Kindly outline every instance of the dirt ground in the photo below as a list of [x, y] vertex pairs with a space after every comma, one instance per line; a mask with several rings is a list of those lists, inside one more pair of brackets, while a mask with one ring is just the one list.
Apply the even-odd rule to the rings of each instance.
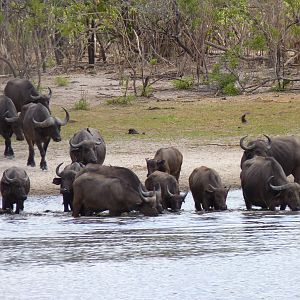
[[[105, 160], [105, 164], [123, 166], [132, 169], [140, 178], [143, 183], [147, 173], [145, 158], [152, 158], [158, 148], [162, 147], [175, 146], [182, 152], [184, 158], [180, 178], [180, 186], [182, 190], [188, 190], [188, 178], [194, 168], [203, 165], [213, 168], [218, 171], [225, 186], [240, 187], [240, 181], [239, 179], [240, 169], [239, 165], [242, 153], [242, 151], [238, 145], [238, 141], [234, 141], [232, 145], [214, 144], [207, 145], [199, 141], [183, 140], [161, 143], [137, 140], [117, 142], [107, 142], [107, 155]], [[43, 77], [42, 86], [51, 88], [53, 92], [53, 96], [52, 103], [65, 106], [67, 108], [73, 106], [75, 102], [79, 100], [84, 92], [87, 97], [91, 105], [97, 105], [109, 97], [114, 96], [122, 95], [117, 76], [110, 70], [105, 69], [94, 74], [82, 73], [84, 72], [66, 75], [69, 80], [69, 84], [64, 87], [58, 87], [55, 83], [55, 78], [59, 75], [48, 75]], [[14, 166], [19, 166], [24, 168], [28, 174], [31, 181], [31, 195], [42, 194], [59, 194], [59, 187], [52, 184], [52, 179], [56, 176], [55, 172], [56, 166], [63, 161], [65, 165], [70, 163], [69, 150], [69, 145], [67, 140], [57, 143], [51, 141], [47, 152], [46, 158], [48, 165], [48, 171], [43, 171], [39, 169], [40, 155], [36, 148], [36, 168], [26, 166], [28, 152], [28, 148], [26, 142], [18, 142], [13, 140], [13, 148], [15, 152], [15, 158], [9, 159], [3, 157], [4, 145], [0, 147], [0, 174], [9, 167]], [[196, 94], [186, 91], [177, 91], [167, 82], [159, 82], [155, 87], [155, 92], [153, 96], [161, 100], [176, 99], [190, 99], [198, 97]], [[3, 76], [0, 80], [0, 92], [2, 93], [6, 83], [9, 78]], [[253, 99], [261, 97], [257, 94], [246, 97]], [[286, 94], [280, 97], [290, 97]], [[240, 96], [241, 100], [247, 96]], [[263, 95], [268, 98], [268, 93]]]

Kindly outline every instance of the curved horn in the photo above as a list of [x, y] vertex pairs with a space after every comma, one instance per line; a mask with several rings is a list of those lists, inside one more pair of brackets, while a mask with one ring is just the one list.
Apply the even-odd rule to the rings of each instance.
[[52, 89], [51, 91], [50, 87], [48, 87], [49, 93], [48, 92], [48, 97], [51, 98], [52, 94]]
[[149, 202], [149, 199], [147, 199], [151, 196], [146, 196], [147, 193], [142, 190], [142, 185], [140, 184], [138, 188], [139, 189], [139, 193], [141, 197], [145, 202]]
[[17, 116], [13, 117], [5, 117], [5, 121], [9, 123], [13, 123], [18, 121], [19, 117]]
[[172, 197], [176, 194], [172, 194], [169, 189], [168, 184], [167, 186], [167, 192], [170, 197]]
[[60, 166], [64, 163], [63, 162], [59, 164], [56, 168], [56, 174], [59, 178], [60, 176], [61, 178], [62, 172], [59, 172], [59, 170]]
[[152, 191], [144, 191], [142, 188], [141, 183], [139, 186], [140, 193], [144, 196], [146, 197], [150, 197], [153, 196], [154, 192]]
[[62, 108], [65, 112], [66, 113], [66, 117], [65, 117], [64, 121], [59, 120], [61, 119], [56, 118], [57, 123], [61, 126], [65, 126], [68, 122], [70, 118], [68, 111], [63, 107]]
[[42, 97], [39, 95], [35, 96], [31, 94], [31, 96], [30, 94], [31, 99], [36, 100], [38, 100]]
[[51, 126], [55, 124], [55, 120], [54, 118], [50, 116], [51, 117], [49, 117], [45, 120], [41, 122], [37, 121], [33, 118], [33, 122], [35, 127], [42, 128], [50, 127]]
[[272, 142], [271, 138], [267, 135], [263, 134], [267, 139], [268, 140], [267, 143], [267, 149], [270, 149], [271, 147], [271, 142]]
[[72, 137], [69, 141], [69, 145], [73, 148], [77, 150], [82, 146], [85, 141], [85, 140], [82, 141], [76, 144], [73, 144], [72, 141], [73, 138]]
[[6, 173], [5, 171], [3, 175], [4, 176], [4, 180], [9, 183], [12, 183], [16, 181], [16, 178], [9, 178]]
[[217, 188], [213, 186], [210, 184], [209, 183], [208, 189], [206, 191], [211, 193], [217, 190]]
[[268, 182], [269, 186], [275, 191], [281, 191], [286, 189], [293, 185], [293, 183], [288, 183], [278, 186], [276, 186], [272, 185], [270, 181], [274, 178], [274, 176], [270, 176], [272, 177], [269, 177]]
[[240, 139], [240, 147], [244, 150], [251, 150], [255, 148], [255, 144], [254, 144], [250, 146], [247, 145], [247, 147], [244, 143], [244, 140], [249, 136], [247, 135], [243, 137]]

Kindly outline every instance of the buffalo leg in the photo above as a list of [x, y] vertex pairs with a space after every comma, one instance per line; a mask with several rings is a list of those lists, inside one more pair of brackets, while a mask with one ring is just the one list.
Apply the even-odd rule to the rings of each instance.
[[8, 157], [12, 157], [14, 156], [14, 152], [11, 146], [11, 140], [10, 138], [6, 138], [5, 141], [5, 147], [4, 156]]
[[280, 210], [285, 210], [287, 205], [285, 204], [281, 204], [280, 206]]
[[195, 209], [198, 211], [202, 211], [202, 207], [200, 202], [196, 201], [195, 202]]
[[35, 167], [34, 154], [34, 143], [30, 140], [26, 139], [29, 147], [29, 154], [27, 164], [27, 166]]
[[[45, 159], [46, 153], [46, 151], [44, 149], [45, 146], [41, 145], [43, 144], [39, 142], [38, 144], [37, 142], [37, 146], [39, 150], [41, 158], [40, 167], [43, 170], [47, 170], [47, 164]], [[47, 145], [46, 148], [47, 150]]]
[[245, 200], [245, 202], [247, 210], [252, 210], [252, 206], [251, 202]]

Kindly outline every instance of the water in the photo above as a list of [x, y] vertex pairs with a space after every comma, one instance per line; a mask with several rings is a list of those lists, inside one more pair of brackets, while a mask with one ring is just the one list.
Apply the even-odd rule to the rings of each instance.
[[168, 213], [158, 217], [146, 217], [136, 214], [115, 218], [105, 217], [86, 217], [74, 219], [68, 214], [62, 212], [63, 208], [61, 196], [49, 197], [30, 197], [25, 203], [25, 212], [20, 215], [0, 215], [0, 299], [170, 299], [300, 299], [300, 213], [287, 211], [282, 212], [246, 211], [240, 190], [234, 190], [229, 193], [227, 203], [230, 210], [224, 212], [196, 213], [191, 195], [188, 195], [180, 213], [176, 214]]

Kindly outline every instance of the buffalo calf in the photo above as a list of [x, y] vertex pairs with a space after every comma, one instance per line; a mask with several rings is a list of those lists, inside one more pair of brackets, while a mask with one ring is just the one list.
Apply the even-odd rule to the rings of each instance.
[[210, 168], [204, 166], [200, 166], [202, 167], [195, 168], [189, 177], [189, 184], [192, 195], [195, 203], [195, 207], [197, 211], [201, 211], [202, 208], [206, 211], [213, 209], [218, 210], [227, 210], [226, 200], [229, 189], [223, 186], [220, 177], [216, 171]]
[[150, 175], [146, 178], [145, 185], [148, 190], [153, 190], [160, 185], [161, 189], [161, 195], [162, 207], [165, 209], [169, 209], [176, 212], [180, 210], [183, 203], [187, 194], [179, 191], [179, 184], [174, 176], [164, 172], [159, 171], [155, 171]]
[[180, 151], [174, 147], [169, 147], [167, 148], [160, 148], [156, 153], [153, 159], [146, 159], [147, 166], [148, 172], [147, 176], [151, 175], [154, 171], [160, 171], [168, 173], [172, 175], [176, 178], [177, 182], [179, 179], [180, 173], [183, 160], [183, 157]]
[[27, 198], [30, 188], [30, 182], [29, 178], [27, 174], [23, 169], [16, 167], [11, 167], [3, 172], [3, 175], [1, 181], [2, 206], [3, 211], [7, 209], [13, 210], [13, 205], [16, 204], [16, 208], [15, 213], [19, 214], [20, 210], [24, 210], [24, 202]]

